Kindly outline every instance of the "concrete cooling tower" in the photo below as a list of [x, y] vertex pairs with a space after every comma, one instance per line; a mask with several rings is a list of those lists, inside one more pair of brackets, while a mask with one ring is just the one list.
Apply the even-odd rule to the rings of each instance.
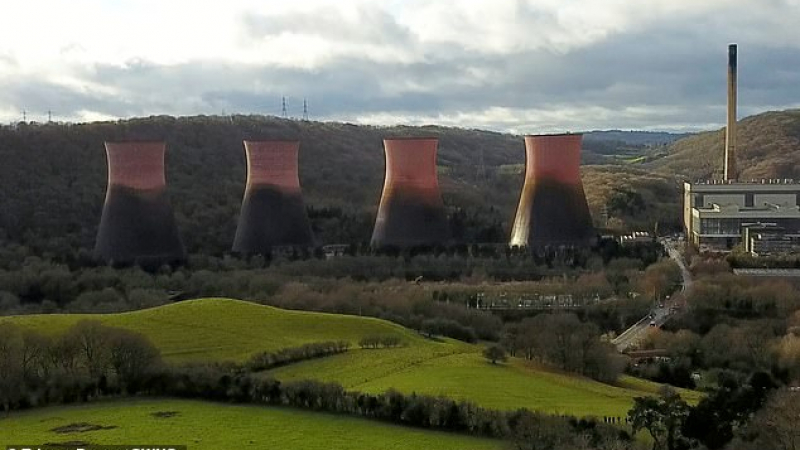
[[172, 208], [167, 195], [164, 168], [165, 146], [163, 142], [105, 142], [108, 164], [108, 186], [95, 247], [95, 257], [112, 264], [127, 264], [132, 263], [155, 264], [175, 262], [184, 259], [185, 251], [179, 235]]
[[587, 246], [594, 242], [595, 234], [579, 171], [582, 135], [578, 134], [525, 136], [526, 154], [526, 169], [525, 180], [511, 234], [510, 245], [534, 248], [563, 245], [576, 246]]
[[384, 140], [386, 163], [385, 181], [371, 242], [372, 247], [404, 247], [444, 245], [449, 237], [448, 225], [436, 171], [436, 157], [438, 138], [394, 138]]
[[299, 141], [244, 141], [247, 163], [247, 183], [233, 246], [235, 252], [251, 254], [265, 254], [274, 246], [313, 246], [313, 236], [301, 192], [298, 173], [298, 161]]

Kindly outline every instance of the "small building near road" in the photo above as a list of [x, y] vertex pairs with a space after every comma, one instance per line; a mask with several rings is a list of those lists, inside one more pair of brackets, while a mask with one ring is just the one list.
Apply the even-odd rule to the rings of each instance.
[[634, 231], [629, 234], [620, 236], [618, 239], [621, 245], [628, 245], [638, 243], [642, 243], [653, 242], [654, 238], [650, 232], [644, 231]]

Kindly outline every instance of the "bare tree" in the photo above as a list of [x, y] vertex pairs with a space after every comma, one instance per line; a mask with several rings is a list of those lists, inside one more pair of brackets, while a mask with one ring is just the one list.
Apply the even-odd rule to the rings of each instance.
[[140, 379], [142, 375], [160, 365], [160, 352], [143, 334], [123, 329], [111, 329], [108, 336], [109, 352], [109, 362], [122, 382], [128, 384], [135, 380]]
[[0, 323], [0, 403], [7, 414], [12, 406], [18, 399], [24, 381], [22, 363], [22, 334], [18, 327], [12, 324], [6, 323]]
[[61, 371], [68, 374], [74, 375], [78, 370], [81, 357], [81, 348], [76, 335], [67, 333], [54, 339], [49, 347], [46, 351], [46, 358], [49, 364], [53, 369]]
[[800, 449], [800, 392], [785, 390], [776, 391], [762, 410], [758, 412], [749, 427], [750, 431], [755, 432], [758, 436], [754, 443], [756, 448], [780, 450], [795, 450]]
[[48, 366], [45, 362], [48, 349], [52, 342], [47, 337], [35, 331], [25, 329], [21, 335], [21, 341], [22, 345], [21, 349], [22, 367], [24, 378], [30, 378], [36, 376], [45, 376], [48, 370]]
[[71, 328], [67, 331], [66, 336], [67, 340], [74, 340], [81, 352], [83, 362], [91, 377], [97, 379], [104, 375], [109, 365], [109, 349], [108, 340], [110, 333], [108, 328], [99, 321], [85, 319], [78, 322]]
[[514, 346], [516, 352], [524, 352], [524, 357], [556, 366], [563, 369], [589, 376], [604, 382], [614, 381], [625, 367], [626, 361], [618, 356], [615, 350], [600, 340], [600, 332], [596, 325], [582, 322], [573, 314], [540, 314], [532, 318], [525, 319], [513, 328], [509, 327], [504, 343]]

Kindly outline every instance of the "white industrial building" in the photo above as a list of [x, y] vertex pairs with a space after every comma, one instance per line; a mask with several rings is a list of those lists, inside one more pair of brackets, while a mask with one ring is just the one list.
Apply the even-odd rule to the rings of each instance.
[[797, 233], [800, 229], [800, 184], [790, 180], [761, 180], [749, 183], [722, 181], [708, 181], [684, 184], [684, 225], [687, 239], [702, 250], [730, 250], [742, 242], [744, 229], [751, 226], [762, 227], [777, 227], [789, 233]]

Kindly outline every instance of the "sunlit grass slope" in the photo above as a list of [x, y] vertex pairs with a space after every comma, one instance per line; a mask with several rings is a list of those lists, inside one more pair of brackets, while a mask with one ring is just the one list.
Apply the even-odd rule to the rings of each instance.
[[81, 319], [95, 319], [111, 326], [126, 328], [143, 333], [160, 349], [167, 360], [175, 362], [187, 361], [234, 360], [241, 361], [258, 352], [275, 350], [301, 345], [305, 343], [338, 340], [349, 341], [354, 347], [363, 336], [373, 334], [392, 334], [401, 336], [411, 346], [427, 346], [452, 347], [449, 343], [436, 344], [405, 328], [387, 321], [364, 317], [285, 310], [232, 299], [201, 299], [182, 302], [150, 309], [120, 314], [63, 314], [20, 316], [0, 319], [7, 320], [46, 333], [60, 333]]
[[[269, 373], [281, 380], [305, 379], [313, 374], [314, 378], [342, 383], [347, 389], [376, 393], [393, 388], [403, 392], [446, 396], [451, 398], [469, 400], [485, 407], [500, 409], [526, 408], [549, 413], [583, 416], [625, 416], [632, 405], [633, 398], [655, 394], [660, 385], [628, 377], [622, 377], [618, 386], [612, 386], [582, 377], [548, 370], [515, 357], [505, 364], [491, 365], [478, 352], [443, 353], [431, 352], [423, 353], [410, 349], [394, 350], [365, 350], [283, 367]], [[696, 402], [699, 394], [689, 391], [680, 391], [687, 401]]]
[[[255, 353], [329, 340], [347, 340], [354, 346], [349, 353], [288, 365], [267, 374], [283, 380], [313, 379], [338, 382], [348, 389], [376, 393], [394, 388], [407, 393], [414, 392], [470, 400], [484, 407], [503, 409], [527, 408], [552, 413], [562, 413], [580, 416], [624, 416], [632, 405], [633, 397], [656, 394], [659, 385], [624, 376], [615, 387], [574, 375], [555, 372], [515, 358], [503, 365], [491, 365], [481, 355], [482, 347], [448, 339], [440, 341], [426, 339], [413, 331], [387, 321], [371, 318], [284, 310], [230, 299], [203, 299], [183, 302], [152, 309], [128, 313], [103, 315], [40, 315], [0, 318], [44, 332], [60, 332], [81, 319], [92, 318], [112, 326], [123, 327], [144, 333], [160, 348], [167, 360], [172, 362], [201, 361], [244, 360]], [[402, 336], [407, 346], [393, 349], [363, 350], [356, 345], [362, 337], [370, 334], [393, 334]], [[683, 392], [691, 400], [697, 400], [697, 393]]]
[[[0, 448], [10, 444], [33, 444], [75, 442], [105, 444], [187, 445], [192, 450], [213, 450], [243, 448], [292, 450], [337, 449], [341, 450], [408, 449], [442, 450], [453, 449], [504, 449], [505, 442], [446, 433], [422, 430], [344, 416], [273, 407], [234, 405], [181, 400], [134, 400], [63, 407], [42, 408], [12, 414], [6, 418], [0, 417]], [[113, 428], [84, 432], [58, 433], [52, 429], [80, 423]]]

